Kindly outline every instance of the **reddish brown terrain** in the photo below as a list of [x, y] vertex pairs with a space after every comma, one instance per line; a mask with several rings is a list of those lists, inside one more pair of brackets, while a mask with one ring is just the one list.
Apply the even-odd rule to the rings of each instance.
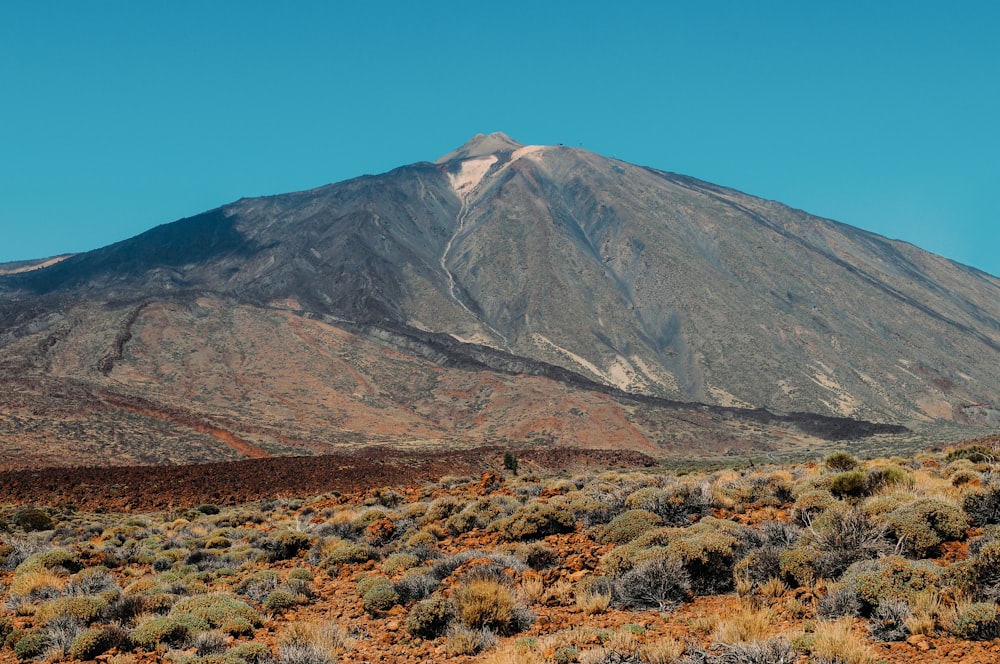
[[[193, 465], [165, 466], [46, 468], [0, 472], [0, 504], [65, 506], [71, 505], [84, 510], [143, 511], [189, 507], [204, 503], [235, 505], [256, 500], [319, 494], [331, 492], [356, 492], [383, 486], [408, 486], [435, 481], [444, 476], [477, 475], [502, 469], [505, 451], [495, 446], [448, 452], [402, 452], [381, 448], [370, 448], [352, 453], [304, 457], [284, 457]], [[569, 448], [556, 450], [526, 449], [517, 451], [518, 462], [529, 472], [580, 472], [593, 468], [641, 468], [655, 465], [655, 460], [641, 453], [628, 450], [586, 450]]]
[[599, 385], [525, 373], [533, 364], [508, 372], [487, 369], [468, 358], [464, 366], [432, 354], [429, 345], [418, 353], [404, 353], [395, 345], [284, 309], [261, 309], [204, 297], [191, 304], [160, 301], [116, 312], [94, 307], [75, 307], [71, 316], [42, 333], [26, 336], [0, 347], [0, 373], [6, 377], [0, 396], [0, 469], [72, 466], [189, 464], [277, 456], [341, 453], [371, 445], [390, 446], [398, 451], [458, 449], [488, 445], [612, 448], [661, 455], [710, 456], [803, 449], [831, 440], [863, 438], [879, 432], [897, 435], [902, 428], [822, 416], [777, 417], [767, 412], [683, 404], [616, 392]]
[[[313, 661], [344, 664], [432, 662], [506, 664], [726, 664], [748, 662], [895, 664], [930, 661], [981, 664], [1000, 658], [1000, 618], [992, 595], [990, 557], [1000, 553], [997, 512], [982, 507], [1000, 503], [1000, 489], [993, 482], [1000, 435], [907, 459], [857, 459], [843, 452], [804, 464], [672, 475], [640, 453], [587, 450], [518, 450], [518, 475], [505, 470], [504, 449], [487, 447], [448, 455], [413, 453], [388, 458], [377, 452], [303, 458], [257, 459], [195, 467], [7, 471], [0, 484], [0, 662], [67, 661], [292, 664], [306, 651]], [[653, 575], [641, 576], [651, 560], [675, 561]], [[180, 499], [168, 504], [157, 496], [168, 489]], [[430, 606], [449, 611], [439, 624]], [[894, 607], [888, 618], [879, 612], [880, 603]]]

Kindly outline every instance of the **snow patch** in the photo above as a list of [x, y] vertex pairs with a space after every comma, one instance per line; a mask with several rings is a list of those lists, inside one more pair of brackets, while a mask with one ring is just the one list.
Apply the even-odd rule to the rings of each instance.
[[483, 158], [466, 160], [462, 162], [458, 173], [448, 173], [449, 182], [459, 197], [465, 199], [484, 177], [492, 166], [498, 159], [494, 154]]
[[519, 148], [512, 153], [511, 158], [511, 162], [518, 160], [522, 157], [534, 154], [540, 152], [545, 149], [546, 146], [538, 145], [531, 145]]

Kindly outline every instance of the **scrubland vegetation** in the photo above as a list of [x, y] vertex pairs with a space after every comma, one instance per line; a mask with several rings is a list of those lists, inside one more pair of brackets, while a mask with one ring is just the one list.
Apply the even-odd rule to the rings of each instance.
[[1000, 457], [990, 440], [908, 458], [860, 460], [843, 451], [802, 465], [674, 474], [653, 469], [556, 476], [515, 475], [516, 462], [480, 477], [446, 477], [433, 484], [227, 506], [204, 505], [167, 513], [119, 514], [83, 513], [70, 506], [8, 506], [0, 512], [0, 660], [103, 660], [117, 664], [163, 659], [185, 664], [472, 661], [536, 664], [690, 663], [729, 664], [806, 661], [827, 664], [859, 664], [916, 659], [929, 650], [948, 661], [991, 661], [1000, 631]]

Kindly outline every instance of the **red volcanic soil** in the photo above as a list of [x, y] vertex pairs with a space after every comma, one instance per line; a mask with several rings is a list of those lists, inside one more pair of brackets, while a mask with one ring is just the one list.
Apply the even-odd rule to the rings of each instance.
[[[382, 448], [369, 448], [353, 453], [320, 456], [259, 458], [238, 461], [194, 465], [31, 469], [0, 472], [0, 503], [20, 505], [30, 504], [55, 506], [71, 504], [84, 510], [142, 511], [194, 506], [202, 503], [235, 504], [266, 498], [300, 496], [336, 491], [345, 492], [383, 486], [401, 486], [435, 481], [446, 475], [471, 475], [503, 469], [504, 447], [482, 447], [450, 452], [404, 452]], [[577, 470], [596, 467], [646, 467], [656, 465], [651, 457], [635, 451], [570, 449], [517, 449], [518, 465], [525, 471]]]

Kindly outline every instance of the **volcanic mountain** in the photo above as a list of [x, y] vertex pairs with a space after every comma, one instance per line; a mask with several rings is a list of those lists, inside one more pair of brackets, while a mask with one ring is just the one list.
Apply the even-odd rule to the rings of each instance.
[[737, 447], [812, 436], [861, 435], [882, 429], [865, 421], [911, 425], [939, 421], [996, 425], [1000, 390], [1000, 279], [909, 245], [706, 182], [562, 146], [524, 146], [499, 133], [479, 136], [439, 159], [297, 193], [248, 199], [162, 226], [108, 247], [58, 260], [0, 266], [0, 375], [9, 389], [0, 402], [0, 428], [9, 458], [66, 464], [66, 448], [88, 463], [116, 455], [131, 461], [176, 462], [223, 456], [322, 451], [330, 446], [376, 442], [424, 446], [525, 441], [666, 450]]

